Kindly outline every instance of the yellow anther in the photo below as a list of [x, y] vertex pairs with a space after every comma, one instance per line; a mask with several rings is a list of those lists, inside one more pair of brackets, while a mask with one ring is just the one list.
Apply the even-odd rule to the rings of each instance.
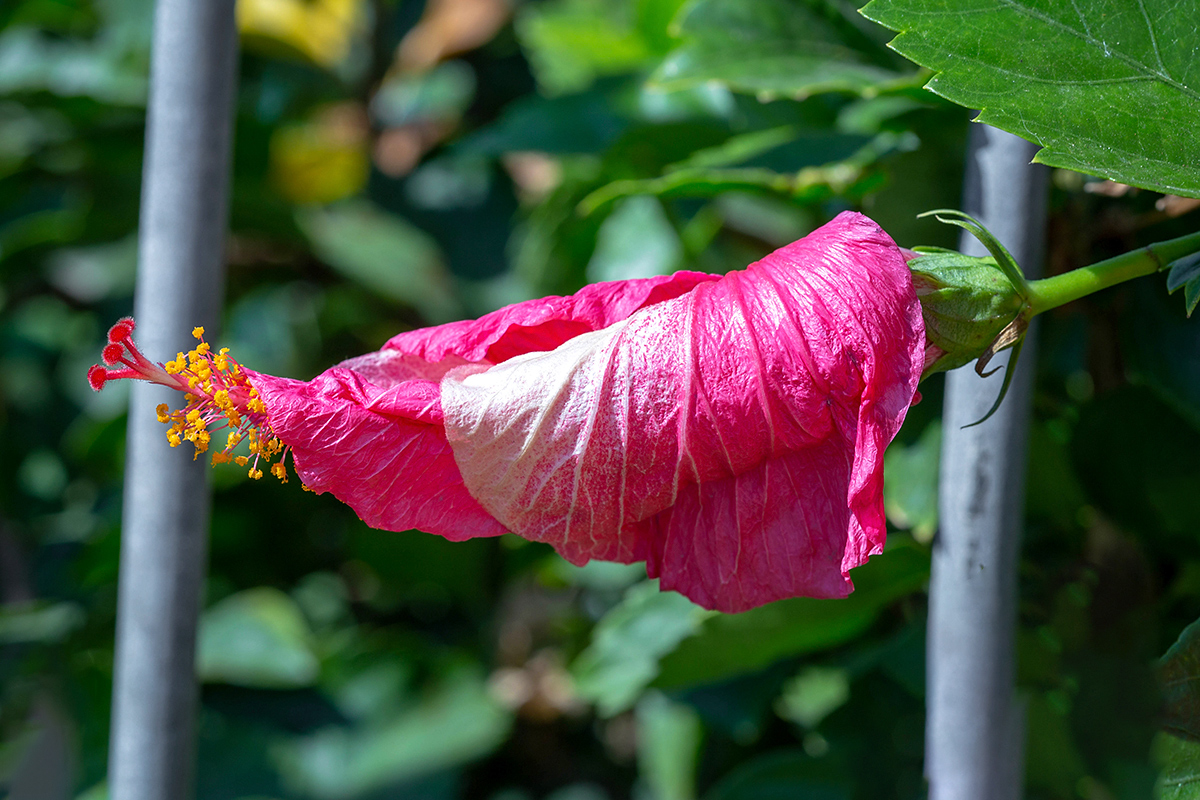
[[177, 433], [173, 431], [169, 431], [167, 435], [168, 440], [171, 447], [178, 447], [181, 443], [181, 439]]
[[206, 342], [203, 342], [195, 348], [195, 353], [202, 355], [209, 353], [211, 349], [210, 345]]
[[195, 376], [188, 377], [188, 384], [190, 389], [194, 389], [198, 387], [201, 381], [199, 377]]
[[199, 339], [203, 337], [205, 330], [203, 326], [198, 326], [193, 328], [192, 334], [194, 338]]
[[238, 466], [245, 466], [248, 462], [249, 459], [245, 456], [237, 456], [234, 460]]
[[198, 409], [190, 409], [186, 415], [186, 419], [188, 423], [193, 423], [200, 418], [200, 413]]
[[183, 365], [173, 360], [165, 363], [164, 367], [167, 373], [172, 375], [177, 374], [182, 371]]
[[271, 466], [270, 470], [273, 475], [283, 483], [287, 483], [287, 473], [286, 468], [283, 462], [277, 462]]
[[213, 465], [229, 463], [231, 460], [228, 454], [222, 451], [218, 451], [213, 453], [211, 461]]
[[161, 423], [166, 423], [170, 421], [169, 408], [167, 404], [159, 404], [156, 408], [157, 421]]
[[263, 473], [260, 469], [251, 468], [248, 473], [248, 477], [252, 479], [257, 480], [262, 479]]
[[242, 439], [241, 435], [236, 432], [231, 432], [228, 434], [227, 447], [231, 449], [237, 445]]

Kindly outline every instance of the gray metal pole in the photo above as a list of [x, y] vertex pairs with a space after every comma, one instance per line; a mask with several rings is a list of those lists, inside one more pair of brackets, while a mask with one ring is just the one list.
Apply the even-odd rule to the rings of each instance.
[[[1015, 800], [1022, 795], [1024, 717], [1016, 699], [1014, 642], [1019, 546], [1022, 524], [1025, 460], [1036, 347], [1031, 329], [1010, 392], [994, 416], [980, 426], [962, 427], [982, 418], [997, 397], [1004, 369], [987, 379], [979, 379], [970, 365], [947, 374], [940, 484], [940, 526], [933, 553], [928, 630], [926, 774], [930, 782], [930, 800]], [[964, 191], [964, 210], [980, 219], [1012, 253], [1028, 275], [1040, 270], [1044, 230], [1047, 169], [1030, 163], [1037, 147], [1017, 137], [984, 125], [973, 126]], [[975, 255], [988, 255], [975, 239], [964, 234], [962, 251]], [[991, 364], [1006, 365], [1008, 353]]]
[[[192, 795], [196, 690], [194, 665], [196, 628], [206, 562], [209, 501], [205, 460], [193, 460], [188, 448], [170, 449], [153, 409], [161, 402], [179, 408], [181, 396], [161, 386], [133, 385], [128, 428], [109, 777], [110, 796], [115, 800], [185, 800]], [[142, 196], [134, 337], [152, 360], [168, 360], [189, 342], [192, 326], [216, 324], [223, 290], [223, 255], [227, 216], [237, 42], [233, 0], [158, 0], [155, 16]]]

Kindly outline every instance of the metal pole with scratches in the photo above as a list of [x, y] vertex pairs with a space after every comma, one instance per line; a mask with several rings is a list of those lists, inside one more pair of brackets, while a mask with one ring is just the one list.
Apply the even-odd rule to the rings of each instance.
[[[928, 619], [926, 767], [930, 800], [1018, 800], [1023, 783], [1023, 713], [1015, 693], [1015, 635], [1018, 559], [1023, 520], [1025, 464], [1036, 350], [1036, 324], [1030, 331], [1011, 388], [995, 414], [980, 426], [964, 427], [982, 418], [997, 398], [1010, 350], [991, 362], [1001, 368], [988, 379], [979, 378], [970, 364], [947, 374], [939, 496], [939, 529], [934, 546]], [[1040, 270], [1045, 227], [1047, 168], [1030, 163], [1038, 146], [987, 125], [972, 128], [964, 190], [964, 210], [978, 218], [1009, 250], [1031, 278]], [[962, 251], [974, 256], [988, 253], [970, 234], [963, 234]]]
[[[108, 785], [112, 800], [185, 800], [193, 794], [196, 702], [195, 640], [206, 562], [210, 496], [205, 464], [181, 448], [170, 449], [154, 412], [158, 403], [179, 403], [177, 393], [163, 387], [133, 383], [128, 427]], [[152, 360], [168, 360], [189, 341], [193, 325], [216, 326], [222, 295], [237, 54], [234, 0], [158, 0], [155, 13], [139, 233], [139, 262], [135, 298], [136, 340]]]

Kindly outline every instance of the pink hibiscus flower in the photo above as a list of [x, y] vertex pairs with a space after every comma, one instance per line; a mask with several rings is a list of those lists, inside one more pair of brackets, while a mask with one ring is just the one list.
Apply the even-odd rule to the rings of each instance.
[[[736, 612], [787, 596], [843, 597], [853, 589], [848, 571], [882, 550], [886, 534], [882, 502], [882, 456], [914, 399], [925, 361], [924, 323], [904, 254], [876, 224], [848, 211], [812, 234], [741, 270], [722, 276], [694, 273], [590, 285], [571, 297], [553, 297], [512, 305], [481, 318], [400, 334], [375, 353], [349, 360], [306, 382], [255, 373], [206, 348], [165, 366], [142, 366], [128, 331], [110, 341], [128, 348], [131, 356], [104, 355], [115, 371], [93, 368], [94, 387], [107, 376], [169, 380], [194, 398], [182, 412], [159, 411], [175, 437], [208, 445], [207, 425], [234, 410], [256, 462], [288, 450], [307, 489], [332, 492], [372, 527], [394, 530], [418, 529], [456, 540], [510, 532], [551, 545], [568, 560], [646, 561], [649, 574], [707, 608]], [[229, 447], [214, 458], [229, 460]]]

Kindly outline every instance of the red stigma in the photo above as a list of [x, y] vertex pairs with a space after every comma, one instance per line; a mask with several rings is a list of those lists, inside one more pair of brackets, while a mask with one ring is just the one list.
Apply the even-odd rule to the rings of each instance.
[[122, 345], [113, 343], [105, 346], [102, 350], [102, 359], [105, 365], [115, 365], [121, 362], [122, 357], [124, 356], [125, 350]]
[[90, 385], [93, 390], [98, 392], [102, 390], [108, 378], [108, 371], [102, 366], [98, 364], [93, 366], [88, 370], [87, 377]]
[[109, 330], [107, 336], [109, 344], [117, 344], [128, 338], [135, 328], [135, 323], [133, 317], [124, 317], [116, 322]]

